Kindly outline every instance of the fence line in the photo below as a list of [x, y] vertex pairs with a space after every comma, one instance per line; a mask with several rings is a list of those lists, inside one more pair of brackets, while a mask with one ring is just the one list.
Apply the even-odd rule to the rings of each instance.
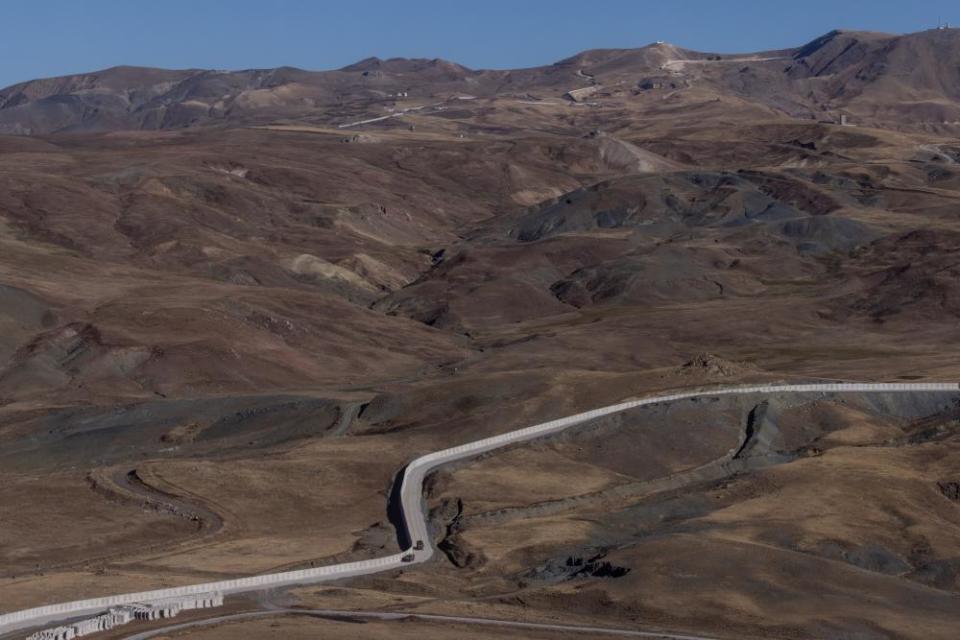
[[[148, 603], [153, 601], [212, 592], [230, 593], [338, 579], [374, 573], [403, 566], [406, 556], [407, 564], [427, 561], [433, 554], [423, 507], [422, 484], [427, 473], [439, 466], [481, 454], [503, 446], [552, 434], [582, 423], [642, 406], [706, 396], [777, 393], [910, 392], [958, 392], [960, 387], [957, 383], [829, 383], [825, 384], [783, 384], [727, 387], [653, 396], [628, 401], [558, 419], [424, 455], [411, 462], [404, 474], [401, 489], [402, 512], [413, 546], [400, 553], [369, 560], [199, 584], [109, 596], [41, 606], [0, 615], [0, 634], [45, 622], [107, 609], [114, 606]], [[422, 542], [422, 548], [417, 548], [417, 541]]]

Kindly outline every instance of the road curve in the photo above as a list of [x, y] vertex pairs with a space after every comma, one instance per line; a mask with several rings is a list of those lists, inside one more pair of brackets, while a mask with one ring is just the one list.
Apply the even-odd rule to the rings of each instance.
[[122, 640], [144, 640], [182, 630], [228, 622], [280, 615], [295, 615], [354, 620], [358, 619], [390, 621], [403, 620], [416, 620], [496, 627], [506, 629], [539, 630], [584, 633], [625, 637], [634, 637], [665, 640], [716, 640], [710, 637], [630, 629], [561, 624], [555, 623], [538, 623], [474, 617], [432, 614], [397, 612], [363, 611], [343, 611], [339, 610], [283, 608], [279, 609], [231, 614], [173, 625], [125, 636]]
[[280, 587], [330, 581], [393, 570], [429, 560], [435, 551], [429, 538], [422, 483], [429, 472], [440, 466], [472, 457], [509, 445], [553, 434], [595, 419], [643, 406], [701, 397], [777, 393], [838, 393], [847, 392], [870, 393], [959, 392], [960, 386], [956, 383], [831, 383], [827, 384], [793, 384], [738, 386], [696, 390], [631, 400], [435, 452], [417, 458], [408, 465], [401, 484], [401, 504], [403, 520], [411, 546], [400, 553], [370, 560], [179, 587], [87, 599], [32, 608], [0, 615], [0, 634], [103, 611], [109, 607], [214, 592], [230, 594]]

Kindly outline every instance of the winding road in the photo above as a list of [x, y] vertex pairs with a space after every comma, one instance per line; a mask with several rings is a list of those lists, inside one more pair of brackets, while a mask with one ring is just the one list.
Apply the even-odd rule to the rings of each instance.
[[[697, 390], [635, 399], [431, 453], [413, 460], [405, 470], [400, 490], [400, 503], [402, 514], [400, 537], [409, 541], [407, 548], [400, 553], [369, 560], [171, 588], [101, 597], [37, 607], [0, 615], [0, 634], [35, 627], [102, 611], [112, 606], [153, 602], [159, 600], [212, 592], [231, 594], [288, 586], [330, 581], [393, 570], [428, 561], [435, 552], [428, 530], [423, 484], [426, 475], [438, 467], [469, 458], [510, 445], [554, 434], [596, 419], [643, 406], [696, 398], [729, 395], [795, 393], [880, 393], [959, 392], [960, 385], [953, 383], [832, 383], [828, 384], [793, 384], [742, 386]], [[684, 636], [664, 636], [660, 637], [684, 638]]]

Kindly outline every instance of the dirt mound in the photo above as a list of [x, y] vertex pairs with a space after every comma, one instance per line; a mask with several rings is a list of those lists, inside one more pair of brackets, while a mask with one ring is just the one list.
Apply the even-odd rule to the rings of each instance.
[[679, 368], [682, 375], [716, 377], [733, 377], [755, 372], [756, 368], [744, 363], [734, 362], [709, 353], [701, 353], [685, 363]]

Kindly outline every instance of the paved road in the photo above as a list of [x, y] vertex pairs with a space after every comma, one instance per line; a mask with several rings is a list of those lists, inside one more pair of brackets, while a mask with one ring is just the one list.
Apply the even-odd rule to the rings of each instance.
[[443, 106], [443, 103], [434, 103], [432, 104], [408, 107], [392, 113], [382, 116], [370, 118], [348, 123], [341, 124], [336, 127], [339, 129], [345, 129], [367, 124], [383, 121], [388, 119], [401, 117], [409, 114]]
[[428, 473], [439, 466], [465, 459], [509, 445], [553, 434], [599, 418], [643, 406], [696, 398], [729, 395], [796, 393], [813, 393], [824, 394], [850, 392], [871, 393], [959, 392], [960, 385], [952, 383], [832, 383], [828, 384], [794, 384], [741, 386], [712, 389], [703, 389], [631, 400], [421, 456], [408, 465], [401, 484], [401, 504], [403, 520], [412, 546], [401, 553], [370, 560], [165, 589], [103, 597], [44, 606], [0, 615], [0, 634], [16, 630], [34, 627], [85, 614], [93, 614], [112, 606], [153, 601], [217, 591], [226, 594], [256, 591], [264, 589], [329, 581], [393, 570], [429, 560], [435, 554], [428, 532], [423, 494], [423, 481]]
[[584, 634], [647, 638], [665, 640], [715, 640], [709, 637], [666, 633], [641, 631], [630, 629], [544, 623], [533, 623], [484, 618], [413, 613], [365, 611], [345, 611], [318, 609], [278, 609], [272, 610], [232, 614], [170, 626], [126, 636], [122, 640], [144, 640], [182, 630], [221, 623], [281, 615], [297, 615], [350, 620], [375, 620], [392, 621], [408, 619], [447, 623], [488, 626], [506, 629], [515, 629], [569, 632]]

